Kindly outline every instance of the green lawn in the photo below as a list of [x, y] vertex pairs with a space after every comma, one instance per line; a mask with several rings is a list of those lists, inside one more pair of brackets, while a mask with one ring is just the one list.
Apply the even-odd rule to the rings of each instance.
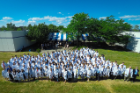
[[[30, 92], [33, 93], [140, 93], [140, 77], [136, 78], [138, 79], [138, 81], [134, 83], [130, 82], [125, 82], [122, 80], [109, 80], [111, 79], [105, 80], [101, 80], [100, 82], [94, 81], [87, 82], [87, 81], [82, 82], [80, 81], [76, 82], [72, 82], [64, 84], [64, 82], [58, 82], [58, 83], [53, 81], [51, 82], [46, 80], [42, 80], [29, 82], [22, 82], [20, 83], [7, 81], [3, 78], [1, 73], [2, 69], [0, 66], [0, 93], [6, 93], [10, 92], [17, 93], [21, 92], [26, 93]], [[106, 50], [102, 49], [98, 49], [99, 53], [105, 55], [106, 59], [111, 59], [109, 60], [114, 61], [116, 60], [119, 64], [123, 62], [125, 62], [126, 66], [132, 66], [132, 68], [135, 68], [137, 65], [139, 69], [140, 67], [140, 54], [131, 52], [118, 51]], [[28, 52], [0, 52], [0, 65], [2, 61], [3, 60], [7, 62], [11, 57], [11, 56], [18, 55], [22, 55], [25, 53], [27, 54]], [[37, 53], [35, 52], [30, 52], [30, 55], [37, 55]]]

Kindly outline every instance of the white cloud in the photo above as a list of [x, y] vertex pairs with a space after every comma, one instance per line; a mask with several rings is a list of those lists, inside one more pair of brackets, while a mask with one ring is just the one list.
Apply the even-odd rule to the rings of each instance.
[[140, 18], [137, 18], [133, 19], [129, 19], [127, 20], [132, 20], [132, 21], [136, 20], [140, 20]]
[[43, 18], [38, 17], [35, 17], [27, 19], [29, 20], [38, 21], [39, 20], [43, 20]]
[[25, 21], [26, 20], [22, 20], [16, 21], [12, 20], [12, 23], [16, 24], [19, 23], [24, 23]]
[[121, 18], [135, 18], [140, 17], [140, 15], [125, 15], [123, 16], [119, 17]]
[[11, 17], [3, 17], [3, 20], [7, 20], [12, 19]]
[[63, 14], [60, 12], [58, 12], [58, 14]]
[[100, 21], [102, 19], [106, 19], [106, 17], [99, 17]]
[[28, 24], [36, 23], [36, 21], [28, 21]]
[[42, 20], [46, 20], [56, 22], [56, 24], [62, 24], [68, 20], [71, 20], [73, 16], [59, 17], [53, 16], [55, 17], [51, 16], [45, 16], [43, 17], [36, 17], [30, 18], [28, 19], [28, 23], [35, 23], [37, 21]]

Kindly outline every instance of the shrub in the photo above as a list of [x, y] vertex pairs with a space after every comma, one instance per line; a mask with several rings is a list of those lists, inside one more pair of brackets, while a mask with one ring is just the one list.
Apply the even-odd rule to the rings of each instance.
[[36, 52], [39, 52], [37, 53], [41, 52], [41, 49], [37, 48], [39, 49], [36, 49]]

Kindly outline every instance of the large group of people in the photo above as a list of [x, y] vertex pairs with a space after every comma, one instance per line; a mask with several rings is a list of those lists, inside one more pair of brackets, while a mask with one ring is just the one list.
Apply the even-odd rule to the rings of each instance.
[[122, 64], [118, 64], [117, 61], [112, 62], [108, 59], [109, 60], [105, 60], [105, 57], [102, 53], [101, 57], [98, 52], [93, 49], [91, 49], [87, 47], [88, 48], [82, 48], [79, 50], [65, 51], [67, 50], [59, 51], [55, 51], [51, 53], [43, 53], [42, 55], [38, 54], [37, 56], [33, 55], [31, 56], [28, 52], [27, 56], [25, 53], [23, 56], [21, 54], [18, 58], [17, 55], [11, 57], [11, 59], [6, 63], [4, 60], [1, 65], [3, 69], [2, 71], [2, 75], [6, 80], [15, 81], [28, 81], [37, 79], [42, 78], [44, 78], [48, 80], [54, 80], [58, 81], [63, 79], [66, 84], [66, 81], [76, 81], [80, 78], [88, 81], [91, 79], [100, 80], [103, 78], [112, 78], [110, 79], [123, 78], [125, 82], [125, 80], [129, 81], [130, 77], [131, 79], [132, 77], [134, 82], [136, 78], [136, 76], [138, 76], [139, 71], [137, 67], [134, 69], [131, 68], [131, 66], [128, 68], [127, 69], [123, 61]]

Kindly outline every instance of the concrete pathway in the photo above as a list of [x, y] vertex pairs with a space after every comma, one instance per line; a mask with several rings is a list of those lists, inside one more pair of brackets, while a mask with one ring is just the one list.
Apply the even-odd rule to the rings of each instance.
[[[56, 49], [52, 48], [54, 49], [41, 50], [41, 53], [45, 53], [43, 52], [47, 53], [47, 52], [51, 53], [53, 51], [57, 51], [55, 50], [59, 51], [63, 51], [65, 48], [60, 46], [61, 47], [59, 47]], [[67, 52], [72, 50], [74, 48], [72, 47], [68, 47], [70, 48], [66, 48], [66, 49]]]

